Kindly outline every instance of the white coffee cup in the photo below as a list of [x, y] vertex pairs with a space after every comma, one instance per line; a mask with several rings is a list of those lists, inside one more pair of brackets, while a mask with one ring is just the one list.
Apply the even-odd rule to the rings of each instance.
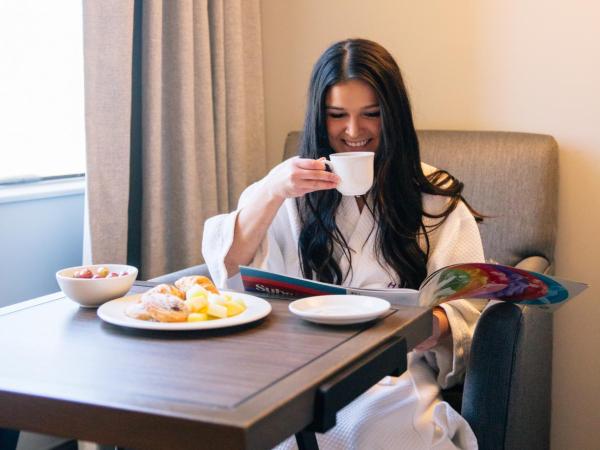
[[344, 152], [342, 153], [334, 153], [329, 156], [330, 161], [324, 161], [327, 166], [336, 174], [340, 177], [340, 181], [336, 189], [344, 196], [358, 196], [367, 193], [371, 187], [373, 182], [374, 164], [374, 152]]

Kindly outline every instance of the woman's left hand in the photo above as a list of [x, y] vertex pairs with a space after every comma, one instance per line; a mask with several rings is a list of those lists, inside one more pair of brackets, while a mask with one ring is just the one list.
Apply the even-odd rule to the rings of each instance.
[[420, 351], [426, 351], [436, 346], [442, 339], [450, 334], [450, 325], [446, 314], [443, 308], [439, 307], [435, 307], [433, 310], [433, 331], [431, 336], [415, 347], [415, 350]]

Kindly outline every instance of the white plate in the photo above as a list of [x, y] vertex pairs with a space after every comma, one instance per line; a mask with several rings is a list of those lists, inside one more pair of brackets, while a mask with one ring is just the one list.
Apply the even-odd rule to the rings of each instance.
[[289, 304], [289, 310], [294, 314], [306, 320], [317, 323], [339, 325], [359, 323], [369, 321], [375, 319], [391, 309], [389, 301], [374, 297], [359, 295], [323, 295], [300, 299]]
[[268, 302], [260, 298], [246, 294], [233, 292], [221, 291], [224, 293], [228, 293], [234, 297], [243, 299], [246, 304], [247, 309], [239, 315], [222, 319], [215, 319], [206, 321], [190, 322], [181, 322], [169, 323], [146, 321], [132, 318], [126, 315], [125, 311], [128, 306], [138, 301], [142, 294], [137, 294], [120, 298], [104, 303], [98, 308], [97, 313], [102, 320], [115, 325], [133, 328], [155, 330], [193, 330], [212, 329], [228, 327], [240, 325], [256, 321], [265, 317], [271, 312], [272, 308]]

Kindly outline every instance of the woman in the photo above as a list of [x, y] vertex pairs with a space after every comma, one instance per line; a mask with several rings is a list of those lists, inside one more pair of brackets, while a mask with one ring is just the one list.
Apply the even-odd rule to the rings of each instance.
[[[305, 122], [298, 156], [276, 166], [267, 176], [243, 191], [237, 211], [209, 219], [205, 225], [203, 253], [214, 280], [222, 286], [245, 265], [341, 285], [368, 288], [404, 287], [417, 288], [427, 275], [441, 267], [454, 263], [483, 261], [482, 246], [474, 216], [461, 196], [462, 184], [448, 174], [421, 163], [418, 143], [408, 99], [398, 66], [386, 50], [372, 41], [352, 39], [333, 44], [319, 59], [312, 71]], [[409, 369], [400, 377], [387, 377], [340, 412], [337, 426], [317, 439], [323, 449], [477, 448], [476, 440], [466, 421], [438, 396], [440, 387], [449, 387], [462, 379], [473, 330], [480, 313], [480, 306], [458, 299], [435, 308], [433, 334], [409, 355]], [[343, 197], [335, 190], [338, 180], [336, 175], [326, 170], [322, 160], [333, 152], [375, 151], [375, 180], [369, 193], [360, 197]], [[294, 440], [287, 440], [281, 447], [294, 447]]]

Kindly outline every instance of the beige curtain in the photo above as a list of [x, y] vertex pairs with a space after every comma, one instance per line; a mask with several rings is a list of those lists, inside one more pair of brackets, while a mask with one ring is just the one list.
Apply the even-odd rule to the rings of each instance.
[[84, 3], [84, 13], [88, 200], [92, 259], [96, 262], [128, 262], [140, 267], [140, 278], [145, 279], [202, 262], [201, 245], [203, 223], [207, 217], [233, 209], [242, 189], [266, 173], [266, 161], [259, 0], [176, 0], [89, 0]]

